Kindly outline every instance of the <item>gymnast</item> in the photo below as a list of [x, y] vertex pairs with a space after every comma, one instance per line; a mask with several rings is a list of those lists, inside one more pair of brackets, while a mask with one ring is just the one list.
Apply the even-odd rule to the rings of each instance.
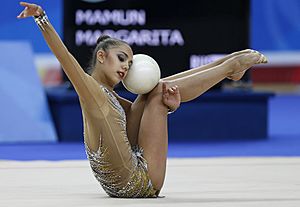
[[267, 61], [264, 55], [256, 51], [248, 49], [230, 54], [214, 62], [161, 79], [154, 89], [143, 95], [139, 95], [133, 103], [119, 96], [113, 89], [119, 82], [123, 80], [131, 66], [133, 57], [133, 52], [130, 46], [124, 41], [107, 36], [100, 36], [95, 47], [92, 57], [90, 74], [85, 73], [74, 57], [69, 52], [52, 26], [44, 10], [39, 5], [20, 2], [24, 9], [17, 18], [33, 17], [39, 27], [46, 42], [62, 66], [64, 71], [72, 83], [79, 97], [83, 117], [84, 129], [84, 140], [87, 156], [95, 178], [99, 181], [105, 192], [111, 197], [136, 198], [158, 197], [164, 182], [166, 169], [168, 142], [167, 117], [169, 112], [173, 112], [179, 107], [181, 102], [186, 102], [194, 99], [225, 78], [236, 80], [241, 79], [247, 69], [256, 64], [264, 63]]

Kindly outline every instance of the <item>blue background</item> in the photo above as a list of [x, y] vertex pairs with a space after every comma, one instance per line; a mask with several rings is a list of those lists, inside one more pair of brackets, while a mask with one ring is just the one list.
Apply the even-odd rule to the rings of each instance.
[[258, 50], [272, 50], [279, 51], [292, 50], [290, 51], [300, 50], [300, 26], [299, 22], [300, 18], [300, 0], [251, 0], [251, 35], [250, 33], [251, 40], [251, 46]]
[[[16, 40], [29, 41], [31, 44], [35, 53], [45, 53], [50, 52], [38, 28], [35, 24], [32, 18], [21, 19], [21, 21], [15, 17], [22, 11], [23, 7], [19, 5], [20, 1], [16, 0], [2, 0], [1, 3], [2, 10], [0, 14], [0, 20], [1, 18], [0, 27], [0, 40]], [[51, 20], [52, 25], [53, 25], [60, 36], [62, 36], [62, 32], [63, 26], [62, 21], [63, 16], [62, 12], [63, 0], [51, 0], [49, 1], [34, 1], [31, 3], [41, 4], [46, 11]]]
[[[251, 47], [260, 50], [271, 50], [280, 51], [291, 50], [293, 51], [300, 50], [300, 43], [299, 39], [300, 35], [300, 26], [299, 22], [300, 16], [300, 0], [251, 0], [250, 37]], [[17, 20], [16, 17], [22, 9], [17, 0], [3, 0], [1, 2], [2, 8], [6, 8], [0, 13], [1, 20], [0, 25], [0, 40], [28, 40], [32, 45], [35, 53], [45, 53], [50, 52], [41, 35], [31, 18], [21, 20]], [[62, 12], [63, 8], [63, 0], [52, 0], [50, 1], [34, 1], [34, 3], [41, 4], [46, 11], [58, 33], [62, 36], [63, 25], [62, 22], [63, 16]]]

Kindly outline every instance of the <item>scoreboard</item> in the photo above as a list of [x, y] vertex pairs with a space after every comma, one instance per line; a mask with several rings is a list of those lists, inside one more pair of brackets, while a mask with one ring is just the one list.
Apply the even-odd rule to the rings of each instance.
[[64, 23], [63, 38], [66, 45], [69, 50], [79, 62], [83, 68], [87, 68], [97, 39], [100, 35], [105, 34], [124, 40], [130, 44], [135, 54], [142, 53], [150, 55], [159, 63], [163, 77], [207, 63], [211, 61], [220, 55], [247, 48], [249, 47], [249, 0], [211, 0], [207, 1], [201, 0], [196, 1], [188, 0], [182, 1], [166, 0], [162, 1], [130, 0], [64, 0]]

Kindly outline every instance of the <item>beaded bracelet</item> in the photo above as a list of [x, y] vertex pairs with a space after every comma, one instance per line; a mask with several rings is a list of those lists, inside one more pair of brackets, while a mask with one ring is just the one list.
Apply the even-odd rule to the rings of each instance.
[[47, 16], [45, 11], [43, 11], [41, 15], [37, 16], [33, 16], [34, 19], [36, 23], [43, 32], [45, 30], [44, 26], [49, 24], [49, 20]]

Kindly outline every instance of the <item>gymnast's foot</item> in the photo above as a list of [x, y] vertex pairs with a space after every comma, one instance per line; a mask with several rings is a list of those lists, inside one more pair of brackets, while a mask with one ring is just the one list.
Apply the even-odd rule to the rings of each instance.
[[251, 53], [255, 52], [255, 50], [249, 49], [245, 49], [243, 50], [237, 51], [230, 54], [231, 57], [237, 56], [242, 54]]
[[250, 49], [250, 53], [248, 53], [249, 50], [243, 50], [246, 51], [248, 52], [246, 53], [239, 55], [236, 56], [228, 60], [231, 64], [232, 74], [226, 77], [229, 79], [236, 81], [240, 80], [243, 76], [245, 74], [246, 70], [253, 66], [255, 64], [267, 63], [268, 62], [266, 57], [262, 54], [257, 51], [253, 50], [251, 50]]

